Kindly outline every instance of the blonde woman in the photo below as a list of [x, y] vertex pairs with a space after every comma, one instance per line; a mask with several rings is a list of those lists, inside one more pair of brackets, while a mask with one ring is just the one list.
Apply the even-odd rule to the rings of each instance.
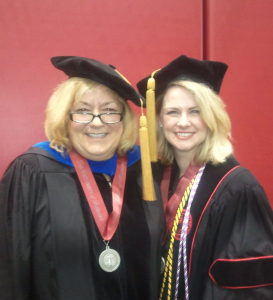
[[[223, 102], [218, 94], [227, 66], [222, 62], [201, 61], [182, 55], [153, 75], [156, 85], [156, 105], [158, 124], [158, 145], [161, 162], [165, 167], [161, 187], [165, 210], [166, 228], [165, 243], [166, 251], [165, 256], [166, 264], [161, 287], [160, 299], [220, 300], [273, 299], [273, 214], [263, 189], [250, 171], [240, 166], [234, 156], [230, 136], [231, 123]], [[144, 96], [147, 77], [138, 83], [139, 92]]]
[[49, 141], [39, 143], [15, 159], [3, 177], [0, 187], [0, 272], [1, 300], [94, 300], [102, 300], [125, 299], [129, 300], [158, 299], [159, 281], [161, 258], [160, 254], [163, 231], [163, 211], [158, 184], [154, 182], [158, 201], [146, 202], [142, 198], [140, 151], [135, 144], [137, 133], [137, 124], [133, 113], [127, 103], [129, 99], [139, 106], [139, 95], [113, 68], [95, 60], [79, 57], [56, 57], [51, 60], [55, 67], [65, 72], [70, 78], [58, 86], [49, 101], [46, 112], [45, 131]]

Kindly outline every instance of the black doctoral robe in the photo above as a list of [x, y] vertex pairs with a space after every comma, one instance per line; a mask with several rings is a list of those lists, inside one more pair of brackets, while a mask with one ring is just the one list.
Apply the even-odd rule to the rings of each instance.
[[[95, 223], [83, 191], [74, 168], [61, 163], [44, 150], [33, 146], [29, 151], [18, 157], [11, 165], [5, 174], [0, 185], [0, 300], [111, 300], [119, 299], [126, 300], [154, 300], [158, 298], [162, 238], [164, 227], [164, 215], [162, 203], [157, 183], [155, 182], [157, 201], [146, 201], [142, 200], [141, 164], [139, 160], [128, 167], [125, 188], [123, 205], [119, 225], [109, 244], [110, 248], [115, 249], [120, 254], [121, 263], [118, 269], [112, 273], [108, 273], [102, 270], [99, 265], [99, 256], [104, 249], [105, 245]], [[112, 209], [112, 198], [111, 189], [102, 174], [93, 173], [109, 213]]]
[[[189, 289], [189, 300], [273, 300], [273, 213], [263, 189], [250, 171], [240, 166], [228, 174], [219, 185], [221, 178], [239, 164], [232, 155], [226, 162], [215, 167], [208, 163], [206, 166], [191, 206], [187, 240], [187, 253]], [[177, 230], [174, 245], [172, 287], [172, 295], [170, 299], [174, 299], [176, 278], [179, 242], [183, 217], [182, 215], [180, 222], [180, 226]], [[173, 165], [169, 198], [174, 193], [178, 180], [177, 165]], [[178, 300], [185, 299], [185, 291], [183, 266], [180, 272]], [[169, 234], [166, 243], [166, 256], [169, 246]], [[163, 298], [166, 299], [166, 288]]]

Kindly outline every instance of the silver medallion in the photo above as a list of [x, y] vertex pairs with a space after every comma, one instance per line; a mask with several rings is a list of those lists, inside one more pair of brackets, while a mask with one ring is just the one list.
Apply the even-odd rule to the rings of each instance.
[[106, 250], [105, 250], [100, 254], [99, 261], [100, 266], [104, 271], [108, 272], [112, 272], [116, 270], [119, 267], [120, 263], [120, 257], [119, 253], [115, 250], [109, 248], [109, 246], [106, 246]]

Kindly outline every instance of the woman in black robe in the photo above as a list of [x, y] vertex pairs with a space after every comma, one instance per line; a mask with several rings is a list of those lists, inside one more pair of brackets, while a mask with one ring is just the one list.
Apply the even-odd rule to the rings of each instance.
[[[159, 136], [158, 140], [161, 163], [165, 165], [161, 186], [167, 225], [165, 248], [166, 267], [162, 281], [160, 299], [221, 300], [269, 300], [273, 299], [273, 214], [263, 189], [250, 171], [241, 166], [232, 154], [233, 150], [230, 140], [230, 120], [223, 103], [218, 94], [227, 66], [222, 62], [200, 61], [182, 55], [154, 74]], [[139, 92], [144, 96], [148, 77], [138, 83]]]
[[0, 300], [105, 300], [122, 299], [131, 300], [158, 299], [162, 235], [164, 214], [158, 184], [154, 182], [157, 201], [143, 201], [142, 196], [142, 187], [140, 153], [139, 146], [135, 145], [137, 134], [137, 124], [134, 115], [126, 101], [130, 100], [139, 105], [139, 95], [113, 67], [91, 59], [76, 57], [56, 57], [51, 59], [55, 67], [65, 72], [70, 78], [57, 87], [48, 104], [46, 113], [45, 130], [49, 141], [36, 144], [27, 151], [15, 159], [6, 172], [0, 184]]

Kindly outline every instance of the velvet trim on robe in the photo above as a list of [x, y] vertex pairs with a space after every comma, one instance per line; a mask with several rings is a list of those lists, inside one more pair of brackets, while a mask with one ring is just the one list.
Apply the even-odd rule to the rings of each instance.
[[[115, 153], [113, 157], [107, 160], [103, 161], [94, 161], [87, 159], [87, 161], [93, 173], [103, 173], [109, 176], [113, 176], [115, 174], [117, 162], [117, 154]], [[63, 154], [50, 147], [50, 142], [48, 141], [44, 141], [46, 142], [41, 142], [32, 146], [35, 147], [41, 148], [43, 149], [53, 156], [56, 160], [63, 164], [73, 167], [73, 163], [72, 163], [71, 159], [66, 150], [65, 149], [64, 154]], [[140, 159], [140, 147], [139, 145], [135, 145], [133, 149], [129, 150], [127, 153], [127, 167], [128, 167]]]
[[[218, 183], [224, 175], [239, 163], [231, 156], [226, 163], [215, 166], [207, 164], [191, 207], [191, 223], [187, 239], [187, 249], [188, 267], [191, 254], [193, 258], [189, 272], [189, 300], [209, 300], [213, 299], [222, 300], [262, 300], [273, 300], [272, 272], [273, 258], [273, 213], [263, 189], [249, 170], [241, 167], [230, 173], [222, 182], [209, 202], [210, 197]], [[174, 295], [176, 270], [179, 241], [176, 239], [174, 247], [173, 279], [172, 300]], [[182, 268], [180, 275], [178, 299], [184, 299], [184, 277]], [[240, 273], [236, 272], [236, 266], [231, 263], [235, 261], [244, 261], [240, 264], [245, 268]], [[204, 208], [205, 208], [198, 228], [197, 225]], [[196, 230], [196, 236], [193, 243], [193, 237]], [[175, 184], [175, 174], [172, 178]], [[245, 274], [243, 279], [239, 274]], [[268, 263], [266, 268], [265, 259]], [[168, 240], [166, 246], [168, 247]]]

